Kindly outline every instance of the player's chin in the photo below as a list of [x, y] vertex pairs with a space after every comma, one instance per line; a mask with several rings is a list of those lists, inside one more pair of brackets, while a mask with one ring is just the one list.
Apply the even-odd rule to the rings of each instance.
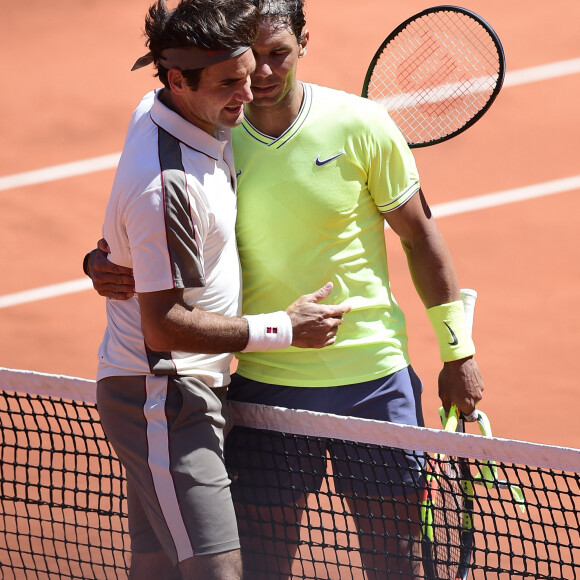
[[277, 95], [273, 93], [259, 93], [253, 89], [252, 91], [253, 95], [253, 99], [250, 106], [266, 106], [271, 105], [277, 102]]
[[222, 114], [223, 125], [227, 127], [234, 127], [238, 125], [242, 122], [244, 117], [243, 108], [243, 104], [239, 105], [224, 107]]

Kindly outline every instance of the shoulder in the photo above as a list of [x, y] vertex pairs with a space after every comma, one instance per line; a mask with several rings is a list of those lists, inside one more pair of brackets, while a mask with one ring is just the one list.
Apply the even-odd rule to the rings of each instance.
[[130, 123], [130, 127], [145, 117], [148, 118], [154, 102], [155, 98], [156, 91], [152, 90], [142, 97], [142, 99], [134, 110], [132, 114]]
[[373, 151], [377, 152], [390, 150], [393, 146], [404, 147], [406, 144], [398, 128], [390, 116], [386, 108], [376, 102], [363, 97], [340, 90], [309, 84], [306, 85], [312, 94], [313, 109], [312, 118], [316, 123], [317, 128], [322, 130], [329, 135], [340, 134], [350, 142], [354, 148], [361, 147], [364, 152]]

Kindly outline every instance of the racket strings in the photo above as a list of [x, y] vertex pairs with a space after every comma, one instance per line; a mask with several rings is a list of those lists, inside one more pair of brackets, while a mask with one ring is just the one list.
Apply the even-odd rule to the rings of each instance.
[[411, 22], [393, 39], [386, 45], [376, 64], [369, 83], [368, 96], [385, 106], [409, 143], [425, 143], [455, 132], [479, 113], [493, 97], [501, 73], [500, 56], [494, 40], [487, 30], [478, 22], [463, 14], [443, 12], [428, 14]]

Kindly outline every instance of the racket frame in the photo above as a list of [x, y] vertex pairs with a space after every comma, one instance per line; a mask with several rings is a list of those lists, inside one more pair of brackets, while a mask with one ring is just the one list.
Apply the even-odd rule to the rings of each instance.
[[477, 21], [491, 37], [497, 49], [499, 63], [498, 80], [490, 97], [483, 107], [470, 119], [462, 126], [439, 138], [417, 143], [408, 142], [409, 148], [421, 148], [444, 142], [462, 133], [478, 121], [484, 115], [494, 102], [502, 88], [505, 77], [505, 53], [500, 38], [488, 22], [476, 13], [468, 9], [453, 5], [440, 5], [428, 8], [408, 18], [393, 30], [386, 38], [375, 53], [366, 73], [363, 85], [362, 97], [368, 98], [368, 90], [376, 64], [380, 58], [386, 46], [405, 28], [412, 22], [432, 13], [445, 11], [461, 13]]
[[[421, 523], [421, 539], [422, 559], [424, 575], [427, 580], [439, 580], [435, 556], [437, 540], [434, 531], [434, 516], [435, 494], [439, 492], [439, 485], [438, 478], [443, 477], [439, 465], [439, 461], [444, 456], [435, 456], [435, 458], [427, 457], [426, 464], [425, 487], [420, 507]], [[461, 512], [459, 516], [460, 527], [459, 558], [457, 564], [456, 580], [466, 580], [470, 572], [474, 549], [473, 501], [474, 493], [474, 486], [470, 469], [467, 461], [460, 456], [452, 460], [458, 470], [461, 489]], [[463, 418], [460, 414], [455, 421], [449, 421], [449, 425], [445, 424], [445, 430], [449, 431], [464, 432], [464, 425]]]

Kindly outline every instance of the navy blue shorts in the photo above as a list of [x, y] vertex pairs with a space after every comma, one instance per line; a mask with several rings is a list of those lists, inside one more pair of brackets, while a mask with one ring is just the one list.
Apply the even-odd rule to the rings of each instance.
[[[285, 505], [297, 500], [304, 492], [319, 490], [328, 468], [327, 455], [330, 459], [333, 484], [338, 493], [363, 494], [369, 497], [390, 497], [403, 495], [405, 488], [410, 491], [422, 485], [422, 455], [373, 445], [360, 445], [322, 439], [294, 437], [281, 437], [235, 426], [227, 436], [225, 450], [227, 468], [233, 480], [232, 491], [235, 499], [241, 499], [235, 488], [243, 489], [243, 501], [263, 505], [280, 504]], [[228, 390], [228, 399], [232, 400], [336, 414], [420, 426], [424, 426], [421, 404], [422, 383], [411, 366], [386, 377], [358, 384], [334, 387], [292, 387], [260, 383], [234, 374]], [[254, 490], [254, 499], [248, 497], [248, 490]]]

